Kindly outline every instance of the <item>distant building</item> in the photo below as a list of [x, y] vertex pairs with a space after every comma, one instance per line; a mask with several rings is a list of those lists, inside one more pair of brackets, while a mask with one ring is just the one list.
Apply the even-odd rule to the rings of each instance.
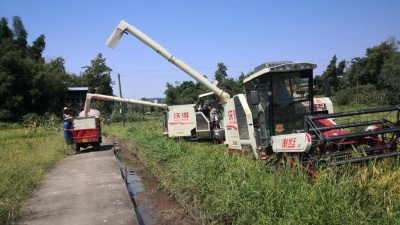
[[69, 87], [64, 99], [64, 106], [68, 107], [72, 116], [77, 116], [82, 111], [83, 111], [86, 98], [86, 94], [88, 93], [88, 87]]

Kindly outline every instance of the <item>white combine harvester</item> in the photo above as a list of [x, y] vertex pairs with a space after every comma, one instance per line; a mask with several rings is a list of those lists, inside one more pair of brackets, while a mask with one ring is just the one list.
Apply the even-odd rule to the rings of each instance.
[[[95, 99], [103, 101], [120, 102], [140, 105], [160, 108], [163, 112], [163, 132], [166, 137], [175, 138], [182, 138], [194, 140], [210, 140], [216, 138], [223, 138], [212, 134], [209, 116], [200, 111], [195, 110], [195, 104], [191, 104], [170, 106], [166, 104], [155, 103], [146, 101], [138, 100], [105, 95], [87, 93], [83, 114], [87, 117], [91, 107], [91, 103], [92, 99]], [[201, 94], [200, 97], [204, 97]]]

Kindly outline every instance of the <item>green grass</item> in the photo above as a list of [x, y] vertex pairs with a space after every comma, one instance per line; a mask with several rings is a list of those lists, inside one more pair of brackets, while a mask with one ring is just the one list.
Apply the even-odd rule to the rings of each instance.
[[160, 119], [147, 119], [146, 121], [131, 123], [124, 127], [114, 125], [104, 128], [105, 133], [115, 135], [124, 139], [166, 190], [174, 196], [190, 211], [199, 216], [199, 220], [207, 224], [400, 224], [400, 189], [398, 180], [400, 176], [399, 159], [388, 159], [378, 162], [372, 162], [366, 166], [350, 166], [334, 168], [328, 168], [318, 172], [320, 177], [311, 180], [298, 169], [292, 169], [287, 166], [277, 169], [274, 165], [261, 161], [256, 161], [250, 156], [241, 157], [228, 155], [224, 146], [205, 143], [200, 143], [177, 140], [163, 139]]
[[72, 150], [65, 148], [64, 140], [61, 132], [50, 132], [38, 127], [33, 127], [25, 128], [15, 124], [0, 123], [0, 215], [0, 224], [12, 224], [15, 217], [18, 216], [18, 210], [26, 199], [29, 198], [37, 184], [43, 180], [45, 174], [56, 162], [65, 157], [66, 153]]

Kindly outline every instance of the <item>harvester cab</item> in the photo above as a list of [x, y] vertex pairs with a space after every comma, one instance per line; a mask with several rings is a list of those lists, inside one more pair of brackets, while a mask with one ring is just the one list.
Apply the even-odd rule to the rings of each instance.
[[312, 91], [312, 83], [313, 69], [316, 68], [316, 64], [304, 63], [281, 62], [276, 62], [272, 63], [266, 63], [256, 68], [253, 74], [244, 80], [247, 96], [251, 111], [254, 123], [257, 146], [270, 146], [273, 137], [286, 134], [299, 133], [304, 129], [304, 117], [308, 115], [312, 115], [314, 110], [314, 105]]
[[216, 143], [222, 143], [225, 139], [225, 135], [223, 127], [223, 115], [222, 117], [223, 107], [219, 103], [218, 98], [213, 91], [212, 92], [204, 93], [198, 96], [198, 101], [195, 106], [196, 116], [198, 125], [203, 124], [204, 127], [208, 123], [208, 138], [213, 140]]

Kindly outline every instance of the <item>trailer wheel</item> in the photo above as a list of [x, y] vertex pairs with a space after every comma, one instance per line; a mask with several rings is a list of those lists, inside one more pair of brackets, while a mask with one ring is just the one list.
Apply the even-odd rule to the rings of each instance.
[[80, 145], [79, 144], [75, 144], [75, 151], [78, 152], [80, 151]]

